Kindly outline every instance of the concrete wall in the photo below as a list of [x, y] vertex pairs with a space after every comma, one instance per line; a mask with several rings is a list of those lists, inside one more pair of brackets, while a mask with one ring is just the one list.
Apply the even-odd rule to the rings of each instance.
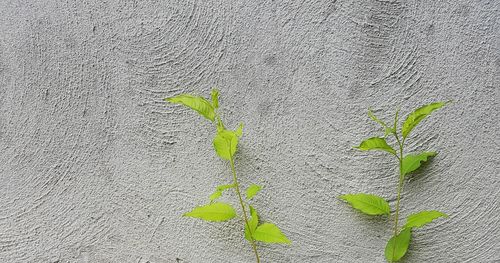
[[[386, 154], [358, 152], [351, 147], [367, 137], [382, 134], [365, 113], [371, 105], [381, 117], [389, 120], [400, 105], [404, 116], [417, 106], [438, 100], [455, 100], [417, 127], [408, 142], [408, 151], [435, 150], [440, 154], [407, 184], [402, 198], [402, 216], [426, 209], [439, 209], [451, 217], [415, 231], [412, 244], [404, 262], [500, 262], [500, 192], [499, 165], [500, 3], [496, 1], [380, 1], [373, 0], [271, 1], [54, 1], [0, 1], [0, 262], [254, 262], [250, 246], [244, 240], [241, 220], [213, 224], [180, 216], [186, 211], [207, 201], [208, 193], [218, 184], [230, 182], [229, 166], [215, 156], [210, 142], [215, 132], [211, 124], [187, 109], [165, 104], [161, 99], [188, 91], [208, 96], [211, 86], [219, 86], [224, 120], [233, 127], [241, 121], [246, 125], [236, 165], [243, 186], [255, 181], [265, 187], [253, 202], [263, 219], [277, 223], [294, 243], [290, 246], [259, 245], [263, 262], [384, 262], [383, 250], [391, 232], [391, 220], [360, 215], [336, 198], [340, 194], [355, 192], [379, 193], [394, 205], [397, 178], [396, 161]], [[234, 194], [222, 199], [236, 204]]]

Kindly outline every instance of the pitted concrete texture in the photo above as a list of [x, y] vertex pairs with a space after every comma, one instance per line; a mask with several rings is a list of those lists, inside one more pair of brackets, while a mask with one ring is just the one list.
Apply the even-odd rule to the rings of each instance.
[[[244, 187], [256, 182], [264, 187], [252, 202], [264, 220], [276, 223], [293, 242], [291, 246], [258, 244], [262, 262], [284, 263], [293, 262], [384, 262], [383, 249], [392, 232], [392, 219], [363, 216], [336, 198], [341, 194], [363, 192], [381, 195], [395, 205], [397, 174], [395, 158], [383, 153], [362, 153], [351, 148], [365, 138], [383, 134], [365, 113], [370, 105], [380, 117], [390, 122], [399, 106], [403, 117], [420, 105], [439, 100], [455, 101], [419, 124], [408, 140], [408, 152], [435, 150], [440, 154], [406, 183], [402, 199], [402, 217], [421, 210], [437, 209], [451, 216], [414, 231], [412, 244], [403, 262], [500, 262], [499, 104], [500, 100], [500, 1], [430, 0], [393, 1], [389, 0], [213, 1], [109, 1], [1, 0], [0, 5], [0, 262], [96, 262], [167, 263], [255, 262], [251, 247], [244, 239], [241, 219], [220, 223], [208, 223], [180, 215], [205, 202], [216, 185], [231, 182], [229, 165], [216, 157], [212, 147], [213, 126], [190, 110], [167, 104], [161, 99], [188, 91], [207, 96], [212, 86], [220, 88], [223, 119], [232, 127], [246, 123], [235, 167]], [[237, 206], [234, 193], [228, 193], [221, 199]]]

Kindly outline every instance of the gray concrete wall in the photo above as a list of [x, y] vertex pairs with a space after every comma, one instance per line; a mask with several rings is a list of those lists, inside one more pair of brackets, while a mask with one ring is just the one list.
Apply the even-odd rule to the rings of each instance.
[[[263, 262], [384, 262], [383, 249], [391, 233], [391, 220], [363, 216], [335, 198], [339, 195], [354, 192], [367, 192], [382, 195], [394, 205], [397, 178], [396, 161], [382, 153], [363, 153], [350, 148], [365, 138], [380, 134], [377, 125], [369, 120], [365, 111], [371, 105], [382, 118], [390, 119], [399, 105], [404, 116], [418, 106], [432, 101], [453, 99], [455, 103], [442, 109], [417, 127], [408, 143], [409, 151], [436, 150], [440, 154], [407, 184], [402, 199], [402, 217], [419, 210], [438, 209], [452, 216], [416, 231], [405, 262], [500, 262], [499, 83], [500, 5], [499, 1], [375, 1], [227, 1], [0, 1], [0, 8], [0, 262], [254, 262], [250, 246], [244, 240], [241, 220], [213, 224], [181, 217], [184, 212], [207, 201], [208, 192], [217, 184], [231, 182], [227, 164], [217, 158], [210, 143], [215, 131], [209, 123], [185, 108], [167, 105], [161, 99], [184, 92], [208, 95], [212, 86], [220, 87], [223, 116], [232, 127], [242, 120], [246, 125], [236, 165], [243, 186], [255, 181], [265, 187], [253, 201], [263, 219], [277, 223], [294, 243], [290, 246], [259, 245]], [[234, 194], [222, 199], [236, 204]]]

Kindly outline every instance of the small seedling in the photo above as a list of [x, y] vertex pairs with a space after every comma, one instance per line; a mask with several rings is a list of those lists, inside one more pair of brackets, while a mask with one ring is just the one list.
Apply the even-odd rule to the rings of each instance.
[[202, 219], [207, 221], [216, 222], [227, 221], [236, 217], [236, 212], [232, 205], [227, 203], [219, 202], [216, 200], [222, 196], [223, 192], [230, 189], [234, 189], [238, 197], [243, 216], [245, 230], [244, 231], [244, 236], [250, 243], [255, 254], [256, 260], [259, 263], [260, 259], [257, 249], [256, 241], [268, 243], [278, 243], [291, 244], [290, 240], [286, 237], [276, 225], [268, 222], [259, 225], [259, 217], [256, 209], [247, 203], [261, 190], [261, 186], [254, 184], [250, 185], [246, 190], [246, 201], [244, 201], [236, 174], [234, 156], [237, 151], [238, 142], [242, 135], [243, 131], [243, 123], [235, 130], [226, 129], [222, 121], [218, 112], [219, 106], [218, 98], [219, 92], [214, 88], [211, 93], [211, 102], [202, 97], [188, 94], [184, 94], [174, 97], [164, 99], [169, 102], [183, 105], [194, 110], [207, 119], [214, 123], [217, 131], [213, 144], [216, 154], [222, 159], [230, 163], [232, 175], [232, 183], [218, 186], [215, 190], [209, 197], [209, 203], [195, 208], [190, 212], [184, 214], [184, 216]]
[[[389, 126], [375, 116], [371, 110], [367, 112], [371, 119], [381, 125], [384, 130], [385, 135], [382, 137], [373, 137], [362, 141], [360, 145], [354, 148], [364, 151], [376, 150], [387, 152], [395, 156], [399, 164], [399, 178], [394, 219], [394, 233], [388, 242], [385, 249], [385, 257], [390, 262], [394, 262], [398, 261], [406, 254], [411, 238], [412, 229], [421, 227], [440, 217], [448, 217], [446, 214], [435, 210], [423, 211], [408, 216], [406, 223], [400, 230], [399, 225], [400, 198], [405, 179], [410, 173], [415, 171], [420, 167], [422, 162], [426, 162], [431, 157], [435, 156], [437, 152], [424, 152], [404, 155], [404, 144], [413, 128], [417, 126], [420, 122], [434, 111], [446, 105], [449, 102], [438, 102], [426, 105], [417, 109], [406, 118], [401, 129], [401, 135], [398, 131], [398, 115], [399, 111], [396, 112], [393, 127]], [[380, 197], [372, 194], [359, 193], [357, 194], [347, 194], [339, 197], [346, 201], [354, 208], [368, 215], [390, 215], [391, 211], [390, 207], [387, 201]], [[396, 141], [400, 151], [397, 151], [388, 144], [386, 140], [388, 135], [393, 135]]]

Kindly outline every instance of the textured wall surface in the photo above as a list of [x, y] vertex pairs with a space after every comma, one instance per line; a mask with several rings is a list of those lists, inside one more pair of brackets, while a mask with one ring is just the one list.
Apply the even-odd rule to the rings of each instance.
[[[223, 117], [232, 128], [242, 121], [246, 125], [236, 163], [243, 186], [255, 181], [265, 187], [252, 202], [264, 219], [277, 223], [294, 243], [290, 246], [258, 245], [263, 262], [384, 262], [383, 249], [391, 234], [391, 220], [363, 216], [335, 198], [343, 193], [366, 192], [382, 195], [394, 206], [397, 178], [396, 161], [386, 154], [359, 152], [351, 148], [363, 139], [382, 133], [365, 113], [371, 105], [379, 116], [389, 120], [400, 105], [403, 116], [424, 103], [452, 99], [456, 102], [438, 111], [416, 128], [408, 142], [408, 151], [435, 150], [440, 154], [406, 184], [402, 201], [402, 216], [426, 209], [438, 209], [451, 215], [417, 231], [404, 262], [500, 262], [500, 167], [499, 163], [500, 45], [500, 1], [301, 0], [297, 1], [58, 1], [0, 1], [0, 6], [0, 262], [254, 262], [251, 248], [243, 239], [241, 220], [213, 224], [180, 216], [196, 205], [206, 203], [208, 194], [216, 185], [231, 182], [228, 164], [217, 158], [210, 143], [215, 131], [211, 124], [185, 108], [166, 104], [161, 99], [188, 91], [207, 96], [212, 85], [220, 88]], [[222, 199], [235, 204], [235, 194], [227, 194]]]

